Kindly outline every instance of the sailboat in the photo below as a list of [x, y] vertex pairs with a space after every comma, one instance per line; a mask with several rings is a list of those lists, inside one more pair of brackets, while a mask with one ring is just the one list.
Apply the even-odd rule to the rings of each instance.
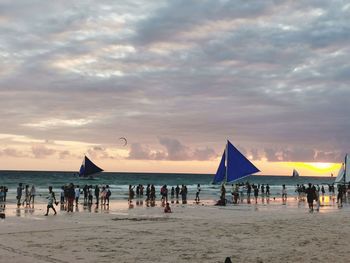
[[230, 141], [227, 141], [227, 143], [218, 168], [213, 180], [213, 184], [224, 182], [231, 182], [237, 180], [255, 173], [260, 172], [260, 170], [253, 165], [243, 154], [238, 151]]
[[298, 178], [299, 176], [299, 174], [296, 169], [293, 169], [292, 178]]
[[345, 161], [342, 165], [335, 180], [335, 183], [341, 184], [345, 184], [349, 182], [350, 182], [350, 161], [348, 157], [348, 154], [346, 154], [345, 159]]
[[78, 174], [80, 178], [91, 179], [97, 174], [103, 171], [103, 169], [102, 169], [96, 165], [86, 156], [84, 156], [84, 158]]

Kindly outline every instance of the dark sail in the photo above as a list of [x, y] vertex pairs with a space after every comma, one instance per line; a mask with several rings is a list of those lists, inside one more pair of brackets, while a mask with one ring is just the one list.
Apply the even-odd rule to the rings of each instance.
[[228, 141], [227, 142], [226, 148], [222, 156], [216, 175], [214, 176], [213, 183], [227, 182], [231, 182], [250, 175], [260, 171], [258, 168], [257, 168], [241, 153]]
[[227, 182], [230, 182], [258, 172], [260, 172], [261, 171], [257, 168], [241, 153], [228, 141], [227, 158]]
[[90, 177], [95, 174], [103, 171], [104, 170], [94, 164], [92, 161], [85, 156], [82, 164], [79, 171], [79, 177]]
[[225, 158], [226, 160], [225, 154], [225, 150], [222, 156], [221, 161], [215, 176], [213, 180], [213, 184], [219, 183], [223, 181], [225, 178], [226, 173]]

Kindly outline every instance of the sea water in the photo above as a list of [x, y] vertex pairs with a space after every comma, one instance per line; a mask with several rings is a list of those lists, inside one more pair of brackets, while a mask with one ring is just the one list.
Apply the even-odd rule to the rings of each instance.
[[[201, 199], [217, 200], [220, 195], [220, 185], [214, 185], [211, 183], [214, 175], [208, 174], [145, 173], [121, 173], [103, 172], [93, 180], [86, 180], [78, 178], [75, 172], [31, 171], [0, 171], [0, 185], [8, 186], [8, 200], [14, 202], [18, 183], [31, 186], [35, 185], [38, 196], [36, 200], [40, 199], [40, 195], [46, 196], [49, 186], [52, 186], [57, 197], [61, 187], [70, 183], [77, 185], [81, 188], [85, 185], [100, 186], [105, 185], [109, 185], [112, 193], [111, 199], [118, 200], [123, 200], [128, 198], [128, 186], [142, 184], [146, 188], [147, 184], [154, 184], [158, 197], [161, 186], [167, 184], [170, 198], [170, 191], [171, 187], [184, 184], [188, 189], [188, 199], [194, 199], [198, 183], [201, 187], [200, 195]], [[319, 186], [324, 185], [326, 192], [328, 192], [328, 185], [334, 183], [335, 178], [331, 177], [312, 177], [304, 176], [297, 178], [282, 176], [255, 175], [244, 178], [237, 182], [247, 182], [257, 184], [269, 184], [270, 188], [271, 196], [277, 196], [281, 195], [282, 185], [285, 184], [287, 189], [288, 195], [296, 195], [294, 187], [298, 184], [304, 184], [311, 183]], [[231, 183], [225, 187], [228, 194], [231, 190]]]

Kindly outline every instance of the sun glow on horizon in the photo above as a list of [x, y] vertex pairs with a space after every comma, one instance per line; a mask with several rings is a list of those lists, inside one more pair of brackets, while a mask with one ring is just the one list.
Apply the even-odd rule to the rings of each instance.
[[307, 173], [314, 174], [328, 176], [330, 176], [336, 172], [340, 168], [341, 164], [337, 163], [316, 162], [289, 162], [291, 163], [286, 163], [289, 167], [297, 169], [300, 172], [301, 176], [304, 175], [310, 175]]

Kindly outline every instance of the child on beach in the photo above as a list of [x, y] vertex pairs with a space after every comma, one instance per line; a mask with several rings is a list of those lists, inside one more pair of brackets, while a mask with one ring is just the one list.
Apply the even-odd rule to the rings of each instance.
[[165, 208], [164, 209], [164, 213], [171, 213], [172, 212], [170, 206], [168, 202], [167, 201]]
[[48, 200], [47, 211], [45, 215], [46, 216], [48, 216], [49, 210], [51, 208], [53, 209], [54, 213], [55, 216], [57, 213], [53, 205], [55, 202], [56, 206], [58, 203], [56, 201], [55, 195], [53, 191], [52, 190], [52, 186], [49, 186], [49, 194], [47, 198]]

